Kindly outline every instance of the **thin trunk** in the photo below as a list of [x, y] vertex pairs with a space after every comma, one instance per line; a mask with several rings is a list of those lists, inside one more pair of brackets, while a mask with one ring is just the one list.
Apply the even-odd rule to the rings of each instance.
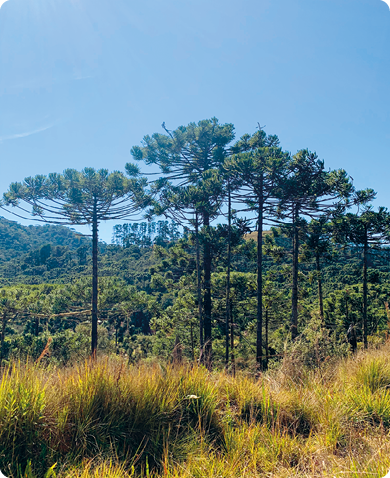
[[180, 338], [177, 334], [175, 341], [175, 343], [173, 353], [173, 360], [175, 364], [181, 364], [182, 362], [182, 346], [180, 340]]
[[257, 328], [256, 351], [256, 358], [257, 366], [259, 370], [263, 369], [262, 335], [263, 323], [263, 278], [262, 271], [263, 253], [262, 248], [263, 240], [262, 236], [263, 230], [263, 209], [264, 205], [263, 192], [263, 177], [261, 174], [260, 179], [260, 191], [258, 215], [258, 225], [257, 248]]
[[192, 362], [195, 362], [195, 358], [194, 343], [193, 326], [192, 322], [190, 325], [190, 330], [191, 348], [192, 358]]
[[293, 213], [293, 259], [292, 282], [292, 303], [291, 326], [291, 336], [293, 340], [297, 337], [298, 333], [298, 263], [299, 243], [298, 228], [297, 224], [298, 218], [298, 205], [295, 205]]
[[199, 233], [199, 227], [198, 212], [196, 212], [195, 230], [196, 248], [196, 257], [197, 279], [197, 287], [198, 309], [199, 330], [200, 342], [200, 362], [203, 362], [204, 346], [204, 332], [203, 328], [202, 305], [201, 277], [200, 258]]
[[320, 263], [320, 257], [318, 253], [316, 253], [316, 270], [317, 274], [318, 290], [319, 302], [320, 312], [320, 316], [323, 326], [324, 324], [324, 317], [323, 300], [322, 281]]
[[230, 182], [228, 179], [228, 239], [227, 268], [226, 291], [226, 311], [225, 340], [225, 363], [226, 369], [228, 369], [229, 359], [229, 330], [231, 318], [230, 317], [230, 285], [231, 263], [231, 201], [230, 186]]
[[4, 349], [5, 333], [7, 321], [7, 314], [5, 311], [3, 312], [2, 323], [1, 337], [0, 352], [0, 366], [1, 366], [3, 358], [4, 358]]
[[367, 229], [365, 232], [365, 241], [363, 251], [363, 332], [364, 348], [367, 349], [368, 345], [368, 333], [367, 312], [367, 297], [368, 293], [367, 278], [367, 270], [368, 254], [368, 250]]
[[93, 207], [92, 230], [92, 263], [93, 267], [92, 276], [92, 322], [91, 345], [91, 354], [93, 358], [96, 358], [97, 348], [97, 339], [98, 333], [97, 329], [98, 323], [98, 232], [97, 209], [97, 202], [95, 198]]
[[39, 317], [36, 317], [35, 320], [35, 336], [38, 337], [39, 333], [39, 329], [40, 321]]
[[235, 361], [234, 346], [234, 327], [233, 318], [231, 310], [231, 304], [229, 304], [231, 321], [230, 322], [230, 339], [231, 359], [231, 372], [234, 377], [235, 377], [236, 371]]
[[269, 350], [269, 339], [268, 335], [269, 323], [269, 312], [268, 307], [265, 311], [265, 355], [266, 353], [265, 365], [266, 369], [268, 368]]
[[206, 236], [204, 242], [204, 259], [203, 257], [204, 265], [204, 308], [203, 306], [204, 316], [203, 320], [204, 328], [204, 347], [205, 363], [208, 368], [211, 368], [212, 362], [212, 332], [211, 313], [212, 309], [211, 292], [211, 263], [212, 259], [211, 254], [211, 244], [208, 236], [210, 220], [208, 212], [203, 212], [203, 220]]

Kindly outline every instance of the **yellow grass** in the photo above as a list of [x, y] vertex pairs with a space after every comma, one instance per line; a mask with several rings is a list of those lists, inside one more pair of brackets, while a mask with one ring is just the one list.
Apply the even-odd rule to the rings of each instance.
[[364, 352], [317, 371], [293, 372], [287, 359], [281, 368], [255, 379], [242, 373], [234, 378], [222, 372], [210, 372], [200, 367], [151, 365], [129, 366], [117, 358], [107, 358], [78, 367], [62, 369], [46, 369], [37, 364], [14, 364], [3, 372], [0, 388], [0, 467], [7, 476], [33, 478], [43, 477], [74, 478], [165, 477], [169, 478], [234, 477], [348, 477], [382, 477], [390, 468], [390, 349], [387, 344], [382, 349]]

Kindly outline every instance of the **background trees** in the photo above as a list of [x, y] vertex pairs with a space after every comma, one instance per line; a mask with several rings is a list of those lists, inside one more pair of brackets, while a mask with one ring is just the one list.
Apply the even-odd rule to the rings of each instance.
[[357, 197], [363, 204], [360, 211], [356, 214], [350, 213], [337, 217], [334, 222], [335, 232], [335, 239], [345, 244], [352, 244], [362, 249], [362, 261], [363, 299], [363, 309], [362, 326], [364, 347], [367, 348], [368, 344], [368, 323], [367, 319], [368, 301], [368, 259], [370, 251], [375, 248], [380, 248], [389, 243], [390, 239], [390, 214], [386, 208], [380, 207], [376, 212], [367, 201], [375, 195], [372, 190], [357, 191]]
[[142, 247], [148, 247], [154, 244], [162, 245], [171, 241], [175, 241], [182, 236], [177, 223], [160, 220], [156, 222], [135, 222], [115, 225], [113, 229], [113, 242], [126, 248], [134, 245]]
[[314, 259], [315, 262], [316, 274], [315, 274], [318, 287], [318, 292], [319, 310], [321, 319], [324, 320], [323, 292], [321, 270], [321, 260], [326, 259], [330, 260], [332, 255], [331, 234], [331, 227], [327, 217], [325, 216], [321, 216], [317, 219], [313, 219], [307, 226], [305, 232], [305, 237], [302, 249], [302, 255], [305, 260], [309, 260]]

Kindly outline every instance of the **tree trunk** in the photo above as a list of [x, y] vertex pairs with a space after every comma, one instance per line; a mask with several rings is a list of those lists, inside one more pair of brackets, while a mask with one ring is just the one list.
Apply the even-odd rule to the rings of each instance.
[[212, 259], [211, 254], [211, 246], [209, 236], [208, 238], [210, 221], [209, 212], [203, 212], [203, 222], [206, 236], [204, 242], [204, 259], [203, 257], [204, 265], [204, 316], [203, 320], [204, 328], [204, 340], [205, 362], [207, 367], [211, 369], [212, 361], [212, 331], [211, 314], [212, 310], [211, 291], [211, 263]]
[[193, 325], [191, 322], [190, 327], [190, 331], [191, 349], [191, 353], [192, 361], [194, 364], [195, 360], [194, 342], [193, 328]]
[[324, 325], [324, 317], [323, 300], [322, 281], [320, 263], [320, 257], [318, 253], [316, 253], [316, 270], [317, 274], [318, 290], [319, 301], [320, 315], [321, 320], [323, 325]]
[[231, 304], [229, 304], [231, 321], [230, 322], [230, 339], [231, 359], [231, 372], [234, 377], [235, 377], [236, 371], [235, 361], [234, 344], [234, 327], [233, 318], [231, 310]]
[[266, 356], [265, 361], [265, 366], [266, 370], [268, 368], [269, 354], [269, 340], [268, 336], [269, 322], [269, 312], [268, 307], [265, 311], [265, 352]]
[[263, 253], [262, 249], [263, 239], [262, 235], [263, 231], [263, 209], [264, 205], [263, 198], [263, 191], [262, 176], [261, 174], [260, 183], [260, 192], [258, 214], [258, 225], [257, 248], [257, 327], [256, 350], [256, 359], [258, 370], [263, 370], [262, 336], [263, 320], [263, 280], [262, 271]]
[[298, 227], [297, 223], [298, 219], [298, 206], [296, 205], [293, 212], [293, 258], [292, 281], [292, 303], [291, 326], [291, 336], [293, 340], [297, 337], [298, 333], [298, 264], [299, 242]]
[[92, 263], [93, 267], [92, 276], [92, 322], [91, 345], [91, 352], [92, 358], [96, 359], [97, 347], [97, 339], [98, 333], [97, 329], [98, 323], [98, 232], [97, 209], [97, 202], [95, 198], [93, 210], [92, 227]]
[[198, 309], [199, 328], [200, 344], [200, 362], [203, 362], [204, 356], [203, 357], [204, 351], [204, 333], [202, 311], [202, 301], [201, 278], [200, 257], [199, 234], [199, 229], [198, 212], [196, 212], [195, 230], [196, 248], [196, 257], [197, 279], [197, 287]]
[[173, 353], [173, 362], [178, 365], [182, 364], [182, 346], [180, 340], [180, 338], [177, 334], [176, 336], [175, 343]]
[[39, 333], [39, 327], [40, 321], [39, 317], [36, 317], [35, 320], [35, 336], [38, 337]]
[[3, 358], [4, 358], [4, 346], [5, 336], [5, 332], [7, 321], [7, 314], [5, 311], [3, 312], [2, 323], [1, 337], [0, 350], [0, 366], [1, 366]]
[[226, 369], [228, 369], [229, 359], [229, 331], [231, 319], [230, 318], [230, 285], [231, 263], [231, 203], [230, 186], [230, 182], [228, 178], [228, 240], [227, 263], [227, 267], [226, 290], [226, 313], [225, 336], [225, 363]]
[[363, 251], [363, 334], [364, 348], [367, 349], [368, 345], [368, 333], [367, 312], [367, 297], [368, 293], [367, 278], [367, 270], [368, 254], [368, 250], [367, 229], [365, 232], [365, 239]]

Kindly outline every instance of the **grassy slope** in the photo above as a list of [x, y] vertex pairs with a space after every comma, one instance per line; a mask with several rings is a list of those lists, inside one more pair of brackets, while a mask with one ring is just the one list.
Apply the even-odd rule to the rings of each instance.
[[[307, 371], [291, 357], [286, 357], [281, 368], [255, 380], [243, 375], [233, 378], [221, 372], [210, 373], [198, 368], [165, 366], [157, 364], [128, 367], [120, 358], [101, 359], [97, 364], [64, 369], [47, 369], [34, 365], [16, 365], [4, 371], [0, 387], [0, 468], [10, 476], [40, 477], [56, 462], [56, 477], [99, 477], [103, 478], [147, 476], [174, 478], [195, 477], [342, 477], [383, 476], [390, 467], [390, 369], [389, 344], [380, 349], [360, 353], [356, 356], [313, 372]], [[9, 472], [8, 463], [14, 464]]]

